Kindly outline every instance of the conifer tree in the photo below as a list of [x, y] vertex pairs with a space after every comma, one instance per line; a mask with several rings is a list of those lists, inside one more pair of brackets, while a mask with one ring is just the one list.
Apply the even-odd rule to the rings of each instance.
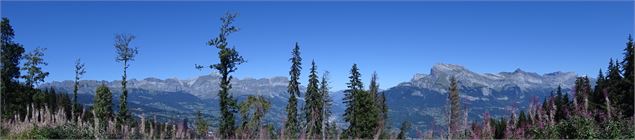
[[322, 108], [323, 102], [322, 95], [319, 91], [319, 82], [317, 74], [317, 67], [314, 60], [312, 62], [310, 70], [309, 81], [305, 95], [305, 118], [307, 122], [307, 139], [314, 139], [314, 137], [320, 135], [322, 130]]
[[128, 112], [127, 101], [128, 92], [127, 87], [127, 70], [130, 66], [129, 62], [134, 61], [134, 59], [138, 53], [138, 49], [135, 47], [130, 47], [130, 43], [135, 39], [135, 36], [130, 34], [115, 34], [115, 41], [114, 46], [116, 50], [117, 55], [115, 61], [123, 63], [123, 72], [121, 84], [122, 86], [122, 93], [120, 97], [119, 111], [117, 119], [118, 119], [117, 123], [129, 124], [132, 122], [130, 113]]
[[376, 106], [375, 101], [372, 96], [370, 92], [364, 90], [363, 85], [360, 79], [362, 74], [360, 74], [356, 64], [354, 64], [351, 70], [350, 83], [349, 81], [348, 86], [349, 90], [344, 91], [351, 95], [344, 95], [352, 98], [347, 99], [345, 96], [345, 103], [347, 103], [347, 107], [346, 111], [344, 115], [346, 121], [350, 124], [347, 130], [347, 135], [354, 138], [370, 139], [374, 137], [376, 133], [376, 129], [378, 125], [379, 115], [379, 110]]
[[[588, 101], [589, 101], [588, 97], [590, 93], [591, 89], [588, 77], [584, 76], [586, 77], [580, 77], [576, 78], [575, 85], [575, 93], [574, 102], [576, 109], [582, 109], [579, 111], [588, 111]], [[580, 113], [582, 112], [577, 112]]]
[[604, 106], [604, 95], [603, 90], [606, 89], [606, 79], [601, 69], [600, 68], [598, 76], [596, 79], [596, 83], [593, 89], [593, 93], [591, 97], [591, 107], [602, 110], [601, 108]]
[[[239, 107], [242, 120], [242, 124], [240, 129], [241, 137], [239, 138], [248, 139], [253, 139], [257, 138], [256, 136], [259, 132], [265, 130], [261, 130], [261, 121], [265, 114], [271, 106], [269, 101], [267, 101], [264, 97], [260, 96], [248, 96], [246, 100], [240, 103]], [[248, 114], [253, 111], [253, 114]]]
[[[228, 46], [227, 37], [232, 33], [236, 32], [240, 29], [233, 25], [234, 20], [238, 15], [235, 13], [226, 13], [224, 17], [220, 17], [222, 22], [218, 36], [208, 41], [208, 46], [213, 46], [220, 50], [218, 52], [219, 63], [208, 66], [211, 69], [217, 70], [221, 76], [219, 96], [220, 100], [220, 110], [221, 115], [220, 124], [219, 130], [221, 138], [232, 138], [236, 135], [234, 134], [236, 128], [235, 123], [234, 113], [236, 112], [237, 106], [236, 100], [231, 95], [229, 91], [232, 87], [231, 85], [231, 81], [233, 77], [229, 75], [237, 70], [237, 66], [241, 64], [246, 62], [243, 57], [239, 55], [235, 48], [229, 48]], [[204, 67], [200, 65], [196, 65], [196, 69], [201, 69]]]
[[298, 137], [299, 127], [299, 123], [297, 109], [297, 96], [300, 96], [300, 91], [299, 86], [300, 84], [299, 79], [301, 68], [302, 70], [301, 63], [302, 59], [300, 56], [299, 46], [297, 42], [292, 52], [292, 58], [289, 59], [292, 63], [291, 69], [289, 73], [290, 78], [288, 86], [288, 92], [290, 95], [287, 107], [286, 106], [287, 118], [285, 124], [285, 133], [288, 139], [294, 139]]
[[333, 100], [331, 98], [329, 94], [330, 87], [329, 86], [328, 80], [329, 72], [325, 71], [322, 76], [320, 87], [319, 91], [321, 95], [323, 101], [322, 108], [322, 136], [323, 139], [329, 139], [328, 136], [332, 134], [326, 134], [331, 132], [329, 129], [336, 127], [335, 126], [331, 126], [331, 123], [329, 123], [329, 119], [331, 115], [331, 111], [330, 109], [332, 105]]
[[374, 138], [378, 138], [383, 134], [383, 130], [385, 127], [385, 119], [387, 116], [385, 110], [387, 108], [383, 108], [386, 106], [384, 101], [385, 97], [384, 98], [383, 92], [379, 94], [379, 83], [377, 82], [378, 78], [377, 73], [373, 72], [370, 83], [369, 88], [369, 93], [375, 109], [373, 109], [378, 111], [377, 116], [377, 126], [378, 126], [375, 131], [375, 135]]
[[356, 116], [360, 105], [359, 104], [358, 94], [363, 91], [363, 84], [360, 78], [361, 76], [358, 69], [356, 64], [353, 64], [350, 74], [349, 78], [350, 80], [347, 84], [348, 89], [345, 91], [345, 95], [343, 103], [346, 104], [346, 107], [344, 115], [344, 120], [349, 123], [349, 127], [345, 132], [345, 136], [357, 137], [359, 132], [358, 128], [360, 124], [358, 124], [358, 116]]
[[20, 68], [19, 64], [22, 57], [22, 55], [25, 51], [22, 45], [13, 41], [15, 35], [9, 19], [3, 16], [1, 23], [1, 28], [0, 30], [1, 34], [0, 39], [1, 43], [0, 56], [1, 54], [0, 62], [1, 60], [0, 81], [0, 94], [2, 110], [2, 116], [12, 116], [13, 111], [17, 109], [23, 108], [25, 107], [17, 104], [17, 98], [21, 98], [19, 94], [13, 94], [18, 84], [18, 78], [20, 78]]
[[[76, 113], [79, 113], [79, 104], [77, 100], [77, 96], [79, 88], [79, 81], [82, 76], [82, 75], [86, 73], [85, 68], [85, 64], [81, 63], [81, 59], [77, 59], [75, 65], [75, 74], [73, 94], [73, 99], [72, 108], [71, 110]], [[72, 117], [75, 118], [75, 116]]]
[[516, 127], [519, 128], [523, 128], [527, 126], [528, 125], [528, 121], [529, 121], [527, 116], [526, 116], [525, 112], [521, 110], [521, 112], [519, 114], [518, 122]]
[[460, 100], [458, 91], [458, 87], [456, 78], [453, 76], [451, 77], [450, 78], [450, 85], [449, 90], [448, 99], [450, 103], [450, 107], [449, 128], [449, 137], [452, 138], [456, 138], [459, 136], [458, 131], [459, 133], [460, 116], [461, 112], [460, 111]]
[[567, 116], [567, 112], [571, 111], [569, 109], [569, 99], [568, 94], [563, 94], [561, 86], [558, 86], [555, 92], [556, 92], [555, 101], [556, 108], [555, 117], [555, 121], [558, 122], [563, 119], [566, 119], [568, 115]]
[[196, 133], [198, 138], [206, 138], [207, 133], [208, 129], [208, 124], [206, 120], [204, 119], [203, 115], [200, 110], [198, 112], [197, 110], [196, 121]]
[[397, 136], [397, 139], [406, 139], [406, 137], [407, 133], [411, 126], [411, 124], [409, 122], [405, 121], [403, 123], [402, 121], [401, 128], [400, 126], [399, 132]]
[[[615, 111], [621, 111], [619, 107], [620, 107], [620, 102], [618, 102], [624, 99], [622, 98], [625, 98], [622, 93], [621, 86], [620, 86], [623, 81], [621, 74], [620, 76], [619, 63], [618, 64], [616, 59], [614, 62], [611, 58], [609, 64], [608, 69], [608, 73], [606, 77], [606, 86], [611, 103], [611, 106], [617, 110]], [[624, 112], [620, 112], [618, 113], [622, 113]]]
[[634, 104], [635, 96], [634, 98], [635, 92], [634, 82], [635, 80], [635, 76], [633, 73], [635, 66], [633, 61], [635, 61], [634, 54], [634, 45], [632, 36], [629, 33], [628, 41], [624, 50], [624, 57], [621, 63], [622, 64], [623, 80], [622, 88], [624, 95], [625, 93], [624, 98], [622, 98], [621, 104], [621, 108], [624, 112], [625, 117], [629, 117], [633, 116], [635, 109], [633, 105]]
[[108, 88], [103, 84], [96, 89], [96, 93], [93, 105], [94, 114], [98, 119], [100, 126], [97, 127], [101, 129], [104, 130], [108, 121], [113, 116], [112, 103], [112, 94]]

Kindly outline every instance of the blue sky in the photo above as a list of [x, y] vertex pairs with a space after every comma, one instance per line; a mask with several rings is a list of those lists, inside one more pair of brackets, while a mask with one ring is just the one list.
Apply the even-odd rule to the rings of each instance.
[[331, 72], [331, 84], [334, 90], [345, 89], [350, 65], [357, 63], [362, 73], [364, 81], [368, 81], [372, 72], [376, 71], [379, 75], [381, 87], [388, 88], [411, 79], [415, 73], [429, 73], [429, 69], [436, 63], [458, 64], [479, 73], [494, 73], [519, 69], [541, 74], [559, 71], [571, 71], [596, 77], [599, 68], [606, 69], [609, 58], [622, 58], [622, 51], [628, 34], [634, 32], [634, 2], [629, 2], [311, 2], [10, 2], [2, 1], [1, 16], [9, 18], [16, 32], [15, 40], [31, 50], [37, 47], [47, 48], [45, 60], [50, 64], [43, 69], [52, 73], [46, 81], [70, 80], [74, 77], [73, 68], [75, 59], [80, 58], [86, 63], [88, 72], [83, 79], [108, 80], [121, 79], [121, 64], [114, 61], [115, 53], [113, 38], [115, 33], [131, 33], [138, 37], [131, 45], [139, 47], [140, 53], [129, 69], [129, 77], [139, 79], [148, 77], [169, 78], [175, 77], [183, 79], [209, 74], [210, 70], [198, 71], [193, 65], [217, 63], [216, 49], [205, 44], [217, 34], [220, 22], [219, 18], [227, 11], [240, 12], [235, 24], [243, 29], [228, 38], [230, 42], [248, 61], [234, 74], [239, 78], [263, 78], [275, 76], [287, 76], [290, 65], [289, 59], [294, 42], [299, 42], [303, 59], [302, 84], [306, 84], [311, 60], [316, 60], [320, 72], [327, 70]]

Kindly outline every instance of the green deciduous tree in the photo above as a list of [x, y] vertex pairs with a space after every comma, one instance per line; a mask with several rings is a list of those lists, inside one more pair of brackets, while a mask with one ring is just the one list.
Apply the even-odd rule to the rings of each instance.
[[21, 77], [25, 79], [25, 84], [30, 87], [33, 87], [37, 85], [41, 82], [44, 82], [44, 80], [49, 74], [49, 72], [46, 72], [42, 70], [42, 66], [45, 66], [49, 64], [45, 62], [43, 58], [45, 49], [47, 48], [40, 48], [38, 47], [24, 56], [25, 61], [23, 66], [22, 69], [27, 73]]

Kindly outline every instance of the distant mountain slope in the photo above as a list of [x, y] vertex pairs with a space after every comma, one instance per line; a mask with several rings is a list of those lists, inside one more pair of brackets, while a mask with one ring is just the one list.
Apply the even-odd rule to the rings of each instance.
[[[128, 81], [128, 88], [130, 92], [128, 98], [130, 108], [136, 116], [142, 114], [147, 116], [156, 115], [163, 120], [188, 118], [193, 119], [196, 111], [200, 110], [209, 117], [216, 120], [219, 112], [217, 94], [219, 90], [218, 84], [220, 77], [215, 75], [204, 75], [194, 79], [182, 80], [172, 78], [163, 80], [155, 78], [147, 78], [140, 80], [133, 79]], [[239, 100], [243, 99], [248, 95], [261, 95], [268, 99], [272, 104], [271, 110], [267, 115], [265, 121], [278, 122], [282, 119], [288, 96], [286, 91], [288, 80], [284, 77], [274, 77], [270, 78], [252, 79], [254, 78], [234, 79], [232, 82], [233, 87], [231, 91], [232, 95]], [[121, 85], [119, 80], [111, 81], [81, 80], [79, 94], [81, 104], [92, 105], [92, 98], [95, 94], [95, 90], [99, 85], [104, 84], [110, 88], [113, 93], [115, 105], [114, 109], [118, 109], [118, 97], [121, 93]], [[40, 88], [53, 87], [59, 91], [72, 94], [73, 86], [73, 81], [67, 80], [65, 81], [58, 81], [42, 84]]]
[[494, 116], [509, 115], [511, 107], [516, 107], [522, 109], [527, 106], [532, 98], [537, 97], [541, 101], [545, 97], [551, 94], [554, 89], [560, 84], [566, 93], [574, 84], [577, 75], [572, 72], [557, 72], [540, 75], [535, 73], [527, 72], [518, 69], [513, 72], [501, 72], [497, 74], [493, 74], [489, 73], [481, 74], [473, 72], [459, 65], [447, 64], [437, 64], [432, 67], [429, 74], [416, 74], [409, 82], [405, 82], [384, 91], [387, 96], [387, 100], [390, 111], [391, 122], [395, 127], [402, 121], [408, 120], [421, 129], [433, 128], [446, 125], [446, 121], [447, 95], [449, 84], [449, 76], [456, 76], [459, 86], [462, 108], [467, 109], [470, 120], [479, 120], [483, 113], [488, 112]]
[[[473, 72], [459, 65], [445, 64], [437, 64], [432, 67], [429, 74], [415, 74], [411, 80], [400, 84], [383, 91], [386, 95], [389, 108], [389, 115], [393, 128], [397, 128], [401, 121], [408, 120], [421, 130], [438, 127], [445, 125], [444, 114], [447, 97], [447, 89], [449, 85], [449, 77], [453, 75], [457, 77], [463, 106], [469, 110], [470, 120], [479, 119], [484, 112], [490, 112], [493, 116], [508, 115], [510, 106], [515, 106], [522, 109], [527, 106], [531, 98], [537, 97], [541, 100], [552, 92], [558, 85], [562, 86], [565, 92], [570, 90], [574, 83], [577, 74], [570, 72], [557, 72], [540, 75], [518, 69], [513, 72], [502, 72], [495, 74], [486, 73], [482, 74]], [[155, 78], [148, 78], [141, 80], [130, 80], [128, 87], [131, 91], [128, 100], [134, 114], [154, 115], [167, 120], [177, 118], [193, 118], [196, 111], [201, 110], [209, 117], [217, 120], [218, 110], [218, 103], [217, 99], [219, 76], [213, 75], [206, 75], [191, 79], [182, 80], [173, 78], [163, 80]], [[272, 104], [272, 109], [266, 116], [265, 121], [281, 126], [281, 121], [287, 116], [284, 110], [288, 98], [287, 87], [288, 81], [286, 77], [273, 77], [269, 78], [254, 79], [250, 78], [232, 80], [232, 94], [240, 100], [249, 95], [261, 95], [267, 98]], [[103, 83], [113, 91], [116, 103], [121, 90], [120, 81], [109, 81], [81, 80], [80, 97], [82, 103], [91, 104], [96, 87]], [[331, 119], [339, 122], [344, 125], [341, 115], [343, 114], [345, 106], [342, 102], [343, 90], [330, 93], [334, 101], [333, 111], [335, 115]], [[54, 87], [60, 91], [72, 93], [73, 81], [62, 81], [45, 83], [39, 87]], [[300, 108], [304, 102], [300, 101]], [[215, 123], [219, 121], [211, 121]]]

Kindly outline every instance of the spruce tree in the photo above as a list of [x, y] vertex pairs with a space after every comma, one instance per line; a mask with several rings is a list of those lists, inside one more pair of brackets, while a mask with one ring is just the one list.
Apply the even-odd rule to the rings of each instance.
[[346, 104], [346, 107], [344, 115], [344, 120], [349, 123], [349, 127], [345, 132], [345, 136], [353, 137], [357, 137], [359, 132], [358, 128], [360, 124], [358, 124], [358, 117], [356, 113], [360, 105], [359, 104], [358, 94], [363, 91], [363, 84], [360, 78], [361, 76], [358, 69], [356, 64], [353, 64], [350, 74], [349, 78], [350, 80], [347, 84], [347, 90], [345, 90], [345, 95], [343, 103]]
[[[588, 111], [589, 99], [589, 95], [591, 91], [591, 89], [588, 77], [584, 76], [586, 77], [580, 77], [576, 78], [575, 85], [575, 95], [574, 100], [575, 100], [574, 104], [576, 104], [577, 109], [584, 109], [579, 111]], [[577, 112], [580, 113], [582, 112]]]
[[292, 63], [291, 69], [289, 73], [290, 78], [288, 86], [288, 93], [290, 94], [288, 104], [286, 108], [287, 116], [285, 123], [285, 135], [290, 139], [295, 139], [298, 137], [299, 127], [299, 123], [297, 109], [297, 96], [300, 96], [300, 91], [299, 86], [300, 84], [299, 79], [301, 68], [302, 70], [301, 63], [302, 59], [300, 56], [299, 46], [297, 42], [292, 52], [292, 58], [289, 59]]
[[525, 112], [521, 110], [519, 114], [518, 122], [516, 128], [524, 128], [528, 125], [528, 121], [529, 121], [527, 116], [526, 116]]
[[397, 139], [406, 139], [407, 135], [407, 133], [409, 130], [411, 126], [410, 122], [406, 121], [404, 121], [404, 123], [403, 121], [399, 130], [399, 132], [397, 136]]
[[119, 111], [117, 119], [118, 119], [117, 123], [131, 124], [131, 116], [129, 112], [128, 113], [127, 100], [128, 93], [127, 86], [127, 70], [130, 66], [129, 62], [134, 61], [134, 59], [138, 53], [138, 49], [135, 47], [130, 47], [130, 43], [135, 39], [135, 36], [130, 34], [115, 34], [115, 41], [114, 46], [116, 50], [117, 55], [115, 61], [123, 63], [123, 72], [121, 84], [122, 86], [122, 93], [120, 97]]
[[94, 115], [99, 119], [98, 121], [100, 126], [98, 126], [102, 131], [105, 130], [108, 120], [110, 120], [113, 115], [112, 104], [112, 94], [108, 88], [103, 84], [96, 89], [96, 93], [93, 105]]
[[568, 115], [567, 113], [570, 111], [569, 108], [569, 99], [568, 94], [563, 94], [561, 86], [558, 86], [555, 92], [556, 92], [555, 101], [556, 108], [555, 117], [556, 122], [558, 122], [563, 119], [565, 119], [569, 116]]
[[[331, 98], [329, 94], [330, 87], [329, 86], [328, 80], [329, 72], [325, 71], [322, 76], [319, 92], [320, 92], [323, 101], [324, 101], [321, 108], [322, 108], [322, 136], [323, 139], [334, 139], [332, 138], [327, 138], [332, 134], [326, 134], [331, 132], [329, 129], [336, 127], [335, 126], [331, 126], [331, 123], [329, 123], [329, 119], [332, 113], [330, 109], [332, 105], [333, 100]], [[326, 131], [329, 130], [328, 132]]]
[[379, 138], [382, 133], [385, 126], [385, 120], [384, 120], [386, 116], [384, 110], [384, 103], [386, 103], [382, 100], [386, 98], [380, 98], [383, 96], [383, 92], [380, 96], [379, 89], [379, 83], [377, 82], [378, 78], [377, 73], [373, 72], [370, 83], [369, 87], [369, 91], [370, 97], [373, 102], [374, 107], [377, 112], [377, 126], [378, 126], [375, 131], [375, 138]]
[[[261, 121], [268, 110], [271, 106], [270, 102], [265, 99], [264, 97], [260, 96], [248, 96], [246, 100], [240, 103], [239, 107], [242, 120], [242, 124], [240, 130], [240, 134], [241, 133], [239, 138], [246, 139], [255, 139], [257, 135], [260, 131], [265, 131], [261, 129]], [[254, 113], [250, 115], [251, 111]]]
[[460, 99], [458, 90], [458, 86], [456, 78], [453, 76], [451, 77], [450, 78], [450, 85], [449, 90], [448, 99], [450, 103], [450, 107], [449, 128], [449, 137], [452, 138], [456, 138], [459, 136], [458, 131], [459, 133], [460, 117], [461, 112], [460, 109]]
[[[229, 91], [232, 88], [231, 83], [232, 76], [229, 75], [237, 70], [237, 66], [241, 64], [246, 62], [243, 57], [239, 55], [235, 48], [229, 48], [228, 46], [227, 37], [232, 33], [236, 32], [240, 29], [233, 25], [234, 20], [238, 15], [235, 13], [226, 13], [224, 17], [220, 17], [222, 22], [218, 36], [208, 41], [208, 46], [213, 46], [220, 50], [218, 52], [219, 63], [208, 66], [211, 69], [217, 70], [221, 76], [219, 96], [220, 100], [220, 110], [221, 115], [219, 131], [220, 131], [220, 137], [226, 139], [230, 138], [234, 138], [235, 134], [234, 133], [236, 128], [235, 123], [234, 113], [236, 112], [237, 106], [236, 100], [231, 95]], [[196, 68], [201, 69], [204, 67], [200, 65], [196, 65]]]
[[344, 115], [346, 121], [350, 124], [347, 130], [347, 135], [354, 138], [370, 139], [375, 137], [376, 132], [376, 128], [378, 127], [379, 114], [379, 110], [376, 106], [375, 101], [372, 94], [363, 88], [363, 84], [360, 79], [362, 74], [360, 74], [356, 64], [354, 64], [351, 70], [350, 82], [348, 84], [348, 89], [345, 91], [348, 97], [348, 100], [345, 96], [345, 103], [347, 103], [347, 108]]
[[307, 139], [313, 139], [321, 134], [322, 128], [322, 109], [323, 101], [322, 96], [319, 91], [319, 82], [317, 74], [317, 67], [314, 60], [312, 63], [310, 70], [309, 81], [305, 95], [305, 109], [304, 107], [305, 118], [307, 122]]
[[[18, 43], [12, 42], [15, 35], [12, 27], [8, 18], [3, 17], [1, 23], [1, 46], [2, 44], [1, 53], [2, 59], [0, 59], [2, 62], [2, 71], [0, 72], [2, 81], [3, 91], [7, 88], [14, 87], [11, 85], [17, 84], [17, 80], [20, 76], [20, 68], [19, 64], [22, 57], [22, 55], [25, 51], [22, 45]], [[1, 93], [6, 93], [5, 91]]]
[[606, 87], [606, 79], [601, 69], [600, 68], [598, 76], [596, 79], [596, 83], [593, 89], [593, 93], [591, 97], [591, 102], [590, 106], [594, 108], [594, 109], [605, 110], [603, 109], [602, 109], [605, 103], [604, 102], [604, 96], [603, 91]]
[[21, 96], [15, 93], [18, 83], [18, 78], [20, 78], [20, 69], [21, 69], [19, 65], [22, 55], [25, 51], [22, 45], [13, 41], [15, 35], [9, 19], [3, 16], [1, 23], [0, 36], [1, 45], [0, 54], [1, 67], [0, 74], [0, 95], [2, 110], [2, 117], [6, 117], [13, 116], [14, 111], [25, 107], [20, 105], [19, 104], [18, 99]]
[[634, 112], [633, 103], [634, 105], [635, 96], [634, 98], [635, 93], [635, 89], [634, 85], [635, 75], [633, 74], [633, 70], [635, 67], [633, 60], [634, 62], [634, 45], [632, 36], [629, 33], [628, 41], [624, 50], [624, 57], [621, 63], [622, 65], [623, 78], [622, 89], [623, 94], [625, 94], [621, 101], [621, 108], [624, 112], [625, 117], [629, 117], [633, 116]]
[[204, 119], [203, 115], [200, 110], [198, 112], [197, 110], [196, 121], [196, 130], [197, 138], [201, 138], [205, 139], [207, 134], [208, 128], [208, 124], [206, 120]]
[[[85, 64], [81, 63], [81, 59], [77, 59], [75, 63], [75, 74], [73, 94], [73, 99], [72, 108], [71, 110], [76, 113], [80, 113], [79, 106], [79, 104], [77, 100], [77, 96], [79, 88], [79, 81], [82, 76], [82, 75], [86, 73], [85, 68]], [[73, 116], [73, 120], [75, 117], [76, 116]]]
[[[616, 109], [620, 109], [620, 102], [618, 102], [624, 99], [622, 98], [625, 98], [622, 93], [624, 92], [621, 90], [622, 76], [620, 75], [619, 64], [616, 59], [614, 62], [611, 58], [609, 64], [608, 69], [608, 75], [605, 77], [607, 78], [606, 83], [609, 98], [611, 102], [611, 106]], [[618, 111], [622, 111], [620, 110], [615, 110]], [[622, 113], [624, 112], [620, 112], [618, 113]]]

